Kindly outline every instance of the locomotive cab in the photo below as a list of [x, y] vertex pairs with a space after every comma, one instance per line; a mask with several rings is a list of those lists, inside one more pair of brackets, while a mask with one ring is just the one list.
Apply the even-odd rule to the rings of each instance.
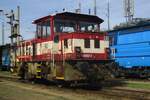
[[65, 13], [59, 13], [53, 16], [48, 16], [34, 21], [35, 24], [37, 24], [37, 38], [42, 40], [48, 38], [53, 41], [53, 44], [51, 48], [53, 48], [53, 52], [59, 54], [61, 54], [63, 57], [65, 54], [65, 60], [84, 60], [82, 59], [89, 60], [94, 60], [92, 59], [99, 60], [107, 60], [108, 58], [108, 56], [106, 52], [106, 48], [108, 48], [108, 40], [106, 40], [105, 36], [107, 35], [103, 33], [100, 33], [100, 25], [103, 21], [103, 20], [96, 16], [81, 14], [72, 13], [68, 12], [63, 12]]

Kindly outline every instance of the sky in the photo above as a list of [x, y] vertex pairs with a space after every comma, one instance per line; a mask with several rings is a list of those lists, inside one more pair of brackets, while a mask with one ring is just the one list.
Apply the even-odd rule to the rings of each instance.
[[[21, 10], [21, 32], [20, 32], [24, 39], [29, 39], [34, 38], [35, 29], [35, 25], [32, 24], [32, 21], [38, 18], [48, 15], [53, 14], [57, 11], [58, 12], [62, 12], [62, 9], [65, 8], [67, 12], [68, 11], [74, 12], [78, 7], [79, 2], [81, 2], [81, 13], [88, 14], [88, 9], [91, 9], [92, 15], [93, 13], [94, 0], [0, 0], [0, 11], [1, 9], [5, 11], [5, 13], [9, 13], [11, 9], [16, 10], [18, 5], [20, 6]], [[125, 21], [124, 14], [123, 4], [123, 0], [109, 0], [110, 2], [110, 24], [111, 28], [115, 25]], [[150, 8], [150, 0], [135, 0], [135, 10], [134, 17], [137, 18], [149, 18], [150, 16], [149, 10]], [[104, 19], [104, 23], [101, 25], [101, 29], [107, 29], [107, 0], [97, 0], [97, 16], [98, 16], [103, 19]], [[5, 23], [5, 43], [9, 42], [8, 36], [10, 36], [10, 29], [9, 25]], [[4, 19], [4, 18], [1, 13], [0, 19]], [[0, 27], [0, 37], [1, 37], [1, 29], [1, 24]], [[2, 38], [1, 38], [0, 39], [0, 45], [2, 42]], [[0, 20], [0, 23], [4, 21], [2, 20]]]

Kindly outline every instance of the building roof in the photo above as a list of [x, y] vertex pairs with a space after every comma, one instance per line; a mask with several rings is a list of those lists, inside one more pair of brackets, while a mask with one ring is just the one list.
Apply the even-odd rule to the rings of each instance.
[[102, 23], [104, 20], [98, 17], [93, 15], [81, 14], [69, 12], [65, 12], [61, 13], [58, 13], [54, 15], [50, 15], [40, 18], [36, 20], [35, 19], [33, 23], [35, 24], [40, 22], [44, 20], [46, 20], [51, 17], [53, 16], [55, 19], [64, 19], [77, 20], [78, 22], [78, 20], [90, 22]]

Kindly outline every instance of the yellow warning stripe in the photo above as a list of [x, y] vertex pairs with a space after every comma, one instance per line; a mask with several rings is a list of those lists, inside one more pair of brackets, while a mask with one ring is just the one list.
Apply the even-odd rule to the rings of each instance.
[[41, 77], [42, 76], [37, 76], [35, 77], [40, 79]]
[[64, 77], [56, 77], [56, 79], [64, 80]]
[[41, 70], [36, 70], [36, 72], [41, 72]]

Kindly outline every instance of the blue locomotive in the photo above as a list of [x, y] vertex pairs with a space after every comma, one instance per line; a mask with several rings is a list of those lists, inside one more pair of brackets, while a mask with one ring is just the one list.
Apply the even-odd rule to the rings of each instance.
[[0, 46], [0, 69], [5, 70], [9, 70], [10, 68], [10, 44], [8, 44], [6, 45]]
[[122, 28], [114, 30], [108, 32], [110, 37], [111, 52], [111, 56], [119, 65], [122, 70], [122, 74], [123, 72], [125, 76], [132, 77], [149, 78], [150, 78], [150, 23], [142, 25], [141, 25], [124, 28]]

